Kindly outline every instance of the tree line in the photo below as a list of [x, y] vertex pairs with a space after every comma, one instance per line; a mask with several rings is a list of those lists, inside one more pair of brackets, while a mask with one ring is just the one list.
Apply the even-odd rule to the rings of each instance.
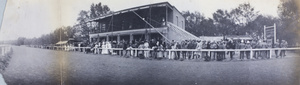
[[[198, 12], [183, 11], [182, 13], [185, 19], [186, 30], [191, 33], [197, 36], [214, 36], [237, 35], [249, 35], [254, 37], [263, 35], [263, 25], [270, 26], [276, 23], [277, 37], [279, 39], [285, 39], [290, 43], [294, 43], [299, 42], [299, 25], [300, 19], [299, 12], [299, 8], [294, 0], [281, 0], [278, 7], [278, 11], [279, 17], [276, 17], [268, 15], [263, 15], [253, 8], [250, 3], [244, 3], [233, 9], [229, 10], [225, 10], [219, 9], [214, 13], [212, 18], [205, 17], [202, 13]], [[66, 40], [69, 38], [79, 38], [84, 39], [88, 38], [88, 34], [90, 30], [88, 26], [87, 21], [112, 12], [108, 6], [104, 4], [103, 6], [101, 2], [96, 4], [91, 4], [89, 10], [82, 10], [79, 12], [77, 20], [78, 24], [74, 25], [75, 26], [60, 27], [52, 32], [48, 34], [43, 35], [38, 38], [32, 38], [28, 39], [23, 37], [21, 37], [16, 40], [16, 44], [21, 45], [32, 45], [30, 44], [39, 45], [54, 44], [61, 40]]]
[[279, 17], [269, 16], [271, 15], [265, 15], [261, 14], [252, 7], [250, 3], [244, 3], [233, 9], [229, 10], [225, 10], [219, 9], [215, 12], [213, 13], [213, 17], [211, 18], [206, 17], [202, 14], [199, 12], [182, 11], [183, 16], [186, 18], [185, 24], [186, 30], [193, 34], [197, 36], [215, 36], [238, 35], [249, 35], [253, 37], [257, 37], [258, 36], [262, 37], [263, 35], [264, 29], [264, 25], [269, 26], [276, 24], [277, 35], [277, 39], [282, 39], [287, 40], [290, 44], [294, 44], [298, 42], [299, 42], [299, 26], [300, 28], [299, 21], [300, 23], [299, 9], [300, 7], [296, 4], [295, 0], [281, 0], [279, 5], [278, 8], [278, 13]]
[[102, 5], [102, 3], [100, 2], [95, 4], [93, 3], [92, 3], [89, 10], [81, 10], [78, 15], [77, 22], [79, 24], [76, 24], [72, 26], [63, 26], [56, 29], [52, 32], [48, 34], [45, 34], [37, 38], [31, 38], [19, 37], [15, 42], [14, 40], [13, 44], [18, 45], [52, 45], [60, 41], [64, 41], [69, 39], [72, 38], [82, 40], [88, 38], [89, 30], [90, 30], [87, 23], [86, 23], [88, 20], [96, 18], [105, 14], [113, 13], [107, 5]]

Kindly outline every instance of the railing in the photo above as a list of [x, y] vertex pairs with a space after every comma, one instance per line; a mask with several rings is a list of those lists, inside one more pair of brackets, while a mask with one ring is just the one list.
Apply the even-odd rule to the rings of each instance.
[[11, 46], [7, 45], [0, 45], [0, 53], [3, 57], [4, 56], [10, 52], [11, 52]]
[[[160, 49], [158, 51], [162, 52], [167, 53], [168, 58], [171, 59], [172, 59], [173, 56], [171, 55], [173, 51], [174, 52], [180, 52], [180, 53], [185, 52], [189, 52], [191, 53], [191, 57], [192, 56], [196, 55], [193, 53], [198, 52], [207, 52], [209, 56], [210, 54], [210, 52], [241, 52], [249, 52], [250, 50], [250, 59], [253, 59], [253, 56], [254, 52], [263, 51], [267, 51], [267, 53], [269, 53], [268, 57], [271, 58], [272, 58], [272, 55], [275, 50], [300, 50], [300, 48], [299, 47], [295, 48], [266, 48], [248, 49], [168, 49], [164, 50]], [[70, 47], [52, 46], [38, 46], [39, 48], [50, 49], [57, 50], [74, 51], [80, 51], [85, 52], [87, 48], [88, 49], [92, 49], [91, 47]], [[130, 48], [132, 49], [128, 49], [125, 51], [129, 51], [130, 54], [134, 56], [138, 56], [138, 51], [144, 51], [146, 52], [153, 51], [153, 49], [145, 48], [147, 49], [135, 48]], [[118, 51], [120, 51], [119, 52], [123, 50], [122, 48], [92, 48], [96, 50], [94, 53], [99, 54], [101, 54], [101, 52], [99, 51], [103, 50]], [[132, 53], [134, 54], [131, 54]]]

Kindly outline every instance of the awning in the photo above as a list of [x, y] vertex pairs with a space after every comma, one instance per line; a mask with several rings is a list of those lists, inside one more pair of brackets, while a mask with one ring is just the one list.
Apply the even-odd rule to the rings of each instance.
[[60, 41], [55, 44], [59, 45], [66, 44], [69, 42], [67, 41]]
[[250, 40], [254, 39], [250, 36], [246, 35], [230, 35], [226, 36], [226, 38], [236, 40], [237, 39], [246, 40]]
[[167, 29], [167, 27], [161, 27], [159, 28], [148, 28], [138, 29], [129, 30], [117, 31], [111, 32], [97, 33], [92, 34], [88, 35], [92, 38], [102, 37], [109, 36], [126, 35], [134, 34], [145, 34], [146, 30], [148, 29], [148, 33], [158, 33], [157, 31], [161, 32], [162, 33], [166, 33]]

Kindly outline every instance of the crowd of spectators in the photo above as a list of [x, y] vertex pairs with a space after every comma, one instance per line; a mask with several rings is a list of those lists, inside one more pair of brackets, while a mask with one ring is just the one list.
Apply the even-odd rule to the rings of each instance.
[[[139, 41], [135, 40], [131, 41], [122, 40], [119, 42], [114, 41], [106, 42], [92, 42], [92, 43], [77, 45], [83, 47], [87, 46], [91, 48], [86, 50], [87, 54], [88, 52], [98, 54], [106, 54], [119, 55], [122, 57], [138, 57], [142, 59], [144, 58], [159, 59], [167, 58], [168, 59], [182, 60], [183, 59], [192, 59], [203, 58], [208, 61], [212, 60], [216, 60], [220, 61], [226, 59], [228, 55], [230, 59], [230, 60], [234, 59], [234, 56], [238, 56], [240, 60], [249, 59], [250, 59], [250, 54], [251, 52], [247, 50], [238, 52], [232, 51], [200, 51], [203, 49], [252, 49], [275, 48], [285, 48], [289, 45], [288, 44], [285, 40], [276, 40], [276, 41], [272, 46], [272, 44], [262, 40], [241, 40], [225, 39], [220, 41], [216, 41], [186, 40], [178, 42], [173, 40], [169, 42], [165, 42], [162, 40], [151, 39], [150, 41]], [[259, 50], [257, 51], [253, 51], [252, 57], [258, 59], [266, 59], [270, 57], [270, 50]], [[285, 55], [285, 50], [275, 50], [276, 59], [277, 58], [286, 56]], [[176, 49], [197, 49], [197, 51], [180, 50], [176, 51]], [[112, 50], [109, 48], [122, 48], [122, 50]], [[168, 49], [175, 50], [170, 53], [166, 50]], [[132, 49], [140, 49], [136, 51]], [[102, 49], [97, 49], [97, 48], [101, 48]], [[239, 55], [236, 54], [238, 53]]]

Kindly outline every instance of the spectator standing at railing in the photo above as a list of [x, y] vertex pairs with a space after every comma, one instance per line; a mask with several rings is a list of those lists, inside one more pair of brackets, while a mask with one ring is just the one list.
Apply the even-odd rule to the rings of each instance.
[[[217, 54], [216, 59], [218, 61], [222, 60], [221, 57], [222, 59], [221, 52], [222, 51], [216, 51], [215, 53]], [[222, 41], [218, 41], [216, 42], [217, 48], [215, 49], [222, 49], [221, 42]]]
[[[204, 41], [202, 43], [202, 49], [207, 49], [207, 43], [208, 42]], [[208, 56], [208, 52], [206, 51], [202, 51], [202, 54], [203, 58]]]
[[98, 42], [95, 42], [95, 46], [93, 47], [94, 51], [93, 52], [94, 54], [98, 54], [98, 47], [99, 47], [97, 43]]
[[[175, 60], [180, 59], [180, 51], [176, 51], [176, 55]], [[179, 42], [176, 42], [176, 49], [181, 49], [181, 46]]]
[[102, 42], [101, 49], [102, 47], [101, 54], [107, 54], [107, 48], [106, 50], [107, 46], [106, 48], [106, 43], [104, 42]]
[[[187, 49], [187, 45], [186, 41], [182, 41], [181, 44], [181, 48], [183, 49]], [[187, 53], [187, 51], [182, 51], [182, 58], [185, 59], [186, 59]]]
[[[217, 44], [214, 40], [211, 44], [210, 42], [210, 49], [217, 49]], [[217, 54], [217, 52], [215, 51], [211, 51], [210, 56], [214, 58], [211, 60], [216, 60]]]
[[[252, 49], [254, 49], [258, 48], [258, 44], [257, 40], [252, 40], [250, 43]], [[253, 53], [253, 57], [257, 59], [258, 57], [257, 58], [258, 55], [258, 51], [254, 50]]]
[[[244, 40], [241, 40], [240, 44], [239, 42], [239, 49], [245, 49], [245, 47]], [[245, 52], [246, 51], [240, 51], [240, 59], [243, 60], [245, 55], [244, 56]]]
[[[138, 55], [137, 55], [140, 59], [144, 59], [145, 58], [144, 53], [144, 51], [142, 50], [138, 50]], [[139, 43], [138, 49], [139, 48], [140, 49], [144, 49], [145, 47], [144, 46], [144, 42], [142, 41], [140, 42]]]
[[[280, 47], [283, 48], [287, 48], [288, 46], [288, 45], [287, 41], [283, 40], [282, 40], [280, 44]], [[282, 49], [280, 53], [280, 57], [282, 58], [286, 56], [286, 52], [285, 54], [286, 50]]]
[[144, 46], [146, 50], [145, 49], [144, 54], [145, 58], [149, 58], [149, 49], [148, 51], [149, 47], [149, 44], [147, 40], [144, 44]]
[[158, 41], [157, 45], [158, 51], [157, 49], [158, 53], [157, 51], [157, 57], [158, 59], [162, 59], [163, 55], [163, 47], [160, 41], [159, 43]]
[[[235, 45], [232, 40], [229, 40], [229, 42], [227, 42], [226, 47], [228, 49], [235, 49]], [[233, 51], [228, 51], [227, 54], [229, 53], [231, 61], [233, 58], [233, 56], [235, 52]]]
[[113, 51], [112, 48], [111, 50], [112, 46], [110, 41], [107, 41], [107, 44], [108, 54], [112, 54], [113, 52]]
[[[264, 47], [264, 42], [263, 42], [260, 40], [257, 45], [256, 48], [261, 49], [265, 48]], [[264, 58], [264, 51], [263, 50], [259, 50], [257, 56], [257, 60], [258, 58], [259, 57]]]
[[176, 54], [174, 50], [176, 49], [176, 42], [172, 44], [171, 45], [171, 51], [172, 49], [169, 59], [174, 59]]
[[[274, 48], [280, 48], [280, 42], [278, 38], [275, 43], [274, 41]], [[275, 53], [277, 59], [279, 57], [278, 52], [280, 50], [275, 50]]]
[[134, 55], [133, 52], [133, 44], [128, 44], [128, 46], [126, 50], [129, 52], [129, 56], [133, 56]]
[[123, 56], [121, 57], [127, 57], [127, 49], [128, 45], [126, 41], [124, 39], [122, 43], [122, 47], [123, 51], [122, 49], [123, 53]]
[[[123, 46], [122, 45], [122, 41], [119, 41], [117, 44], [117, 48], [122, 48]], [[121, 55], [122, 57], [123, 53], [121, 50], [120, 50], [117, 50], [117, 55]]]
[[151, 53], [151, 58], [152, 56], [155, 60], [157, 57], [158, 47], [157, 47], [159, 44], [159, 42], [155, 43], [157, 44], [152, 44], [152, 49], [153, 49]]
[[166, 53], [167, 46], [166, 42], [163, 42], [162, 45], [162, 50], [163, 48], [162, 52], [164, 58], [165, 57], [167, 56], [167, 51]]
[[[221, 41], [218, 47], [220, 49], [226, 49], [226, 42], [225, 41]], [[219, 54], [220, 52], [219, 56], [220, 54], [221, 60], [227, 59], [226, 58], [225, 53], [227, 52], [224, 51], [220, 51]]]
[[[252, 49], [250, 42], [251, 41], [247, 41], [245, 45], [245, 49]], [[245, 51], [246, 57], [248, 59], [250, 59], [250, 53], [252, 52], [248, 51]]]
[[[206, 59], [204, 60], [209, 61], [210, 61], [211, 57], [211, 51], [210, 51], [206, 53], [208, 54], [208, 55]], [[210, 41], [207, 41], [207, 45], [206, 43], [207, 48], [206, 49], [211, 49], [210, 46], [211, 48], [211, 44]]]
[[195, 58], [199, 58], [203, 56], [201, 56], [202, 54], [202, 50], [201, 52], [202, 47], [202, 43], [200, 39], [199, 42], [198, 40], [196, 44], [196, 48], [198, 51], [196, 53], [197, 57]]
[[154, 48], [156, 48], [156, 41], [157, 43], [156, 39], [151, 39], [150, 43], [149, 44], [149, 48], [153, 50], [150, 50], [150, 57], [155, 58], [156, 56], [156, 51], [155, 53]]
[[[114, 41], [112, 43], [112, 48], [117, 48], [117, 43], [118, 42]], [[117, 52], [117, 50], [113, 50], [113, 53], [111, 53], [115, 55]]]
[[[267, 58], [267, 51], [266, 50], [262, 50], [261, 49], [260, 54], [263, 59]], [[262, 49], [266, 49], [267, 47], [267, 43], [264, 41], [260, 43], [260, 45]]]
[[[192, 49], [196, 49], [197, 45], [197, 44], [196, 40], [192, 40]], [[195, 59], [196, 58], [195, 55], [191, 56], [194, 57], [191, 59]], [[192, 54], [195, 54], [196, 53], [192, 51], [191, 55]]]
[[[188, 41], [187, 44], [187, 49], [193, 49], [193, 45], [192, 41]], [[188, 53], [188, 59], [191, 59], [192, 55], [192, 52], [190, 51], [186, 52]]]
[[[138, 41], [135, 40], [133, 44], [132, 43], [132, 47], [136, 49], [137, 47], [138, 49], [139, 44], [138, 46]], [[136, 55], [137, 53], [136, 52], [138, 51], [132, 50], [133, 52], [133, 56], [138, 56]]]

